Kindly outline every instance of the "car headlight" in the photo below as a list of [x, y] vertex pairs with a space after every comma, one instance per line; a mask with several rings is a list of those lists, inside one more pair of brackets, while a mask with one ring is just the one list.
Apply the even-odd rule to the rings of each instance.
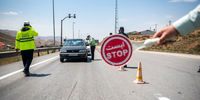
[[85, 50], [79, 50], [80, 53], [85, 53], [87, 51]]
[[60, 52], [66, 52], [66, 50], [65, 49], [61, 49]]

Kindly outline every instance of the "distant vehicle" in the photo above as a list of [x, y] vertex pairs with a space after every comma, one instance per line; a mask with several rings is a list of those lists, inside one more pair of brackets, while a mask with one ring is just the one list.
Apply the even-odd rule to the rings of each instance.
[[64, 46], [61, 48], [60, 53], [60, 62], [64, 62], [64, 59], [82, 59], [87, 62], [88, 60], [88, 56], [91, 55], [90, 51], [91, 50], [86, 47], [90, 45], [82, 39], [68, 39], [67, 41], [66, 39]]

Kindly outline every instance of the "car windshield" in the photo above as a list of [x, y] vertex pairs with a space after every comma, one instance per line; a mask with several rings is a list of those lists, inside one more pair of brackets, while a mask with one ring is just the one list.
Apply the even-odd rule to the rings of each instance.
[[83, 40], [78, 39], [76, 40], [68, 40], [65, 42], [65, 46], [83, 46], [84, 44]]

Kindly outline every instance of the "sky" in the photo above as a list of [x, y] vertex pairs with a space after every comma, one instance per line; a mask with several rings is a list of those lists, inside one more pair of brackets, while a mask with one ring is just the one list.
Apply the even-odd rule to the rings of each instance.
[[[75, 38], [86, 38], [87, 35], [90, 35], [96, 39], [102, 40], [104, 37], [108, 36], [110, 32], [114, 33], [115, 25], [115, 0], [54, 0], [55, 14], [55, 32], [56, 36], [60, 36], [61, 32], [61, 20], [69, 14], [76, 14], [76, 19], [72, 18], [68, 18], [63, 21], [63, 36], [69, 38], [73, 38], [73, 30], [72, 26], [74, 21], [74, 34]], [[118, 29], [121, 25], [125, 28], [125, 32], [137, 31], [141, 31], [149, 29], [154, 29], [157, 23], [157, 31], [168, 24], [170, 19], [173, 23], [174, 22], [191, 11], [193, 9], [199, 4], [200, 4], [200, 0], [118, 0]], [[0, 29], [19, 30], [23, 25], [23, 21], [30, 21], [32, 26], [39, 34], [39, 36], [53, 36], [53, 19], [52, 0], [0, 0]]]

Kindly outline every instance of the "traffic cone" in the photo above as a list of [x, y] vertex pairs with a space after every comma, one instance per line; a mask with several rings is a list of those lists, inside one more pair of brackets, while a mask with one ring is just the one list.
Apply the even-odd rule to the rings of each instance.
[[121, 67], [117, 70], [120, 71], [128, 71], [123, 67], [125, 66], [119, 66]]
[[142, 69], [141, 65], [142, 67], [141, 62], [138, 63], [137, 73], [136, 80], [133, 82], [139, 84], [144, 84], [145, 83], [142, 78]]

